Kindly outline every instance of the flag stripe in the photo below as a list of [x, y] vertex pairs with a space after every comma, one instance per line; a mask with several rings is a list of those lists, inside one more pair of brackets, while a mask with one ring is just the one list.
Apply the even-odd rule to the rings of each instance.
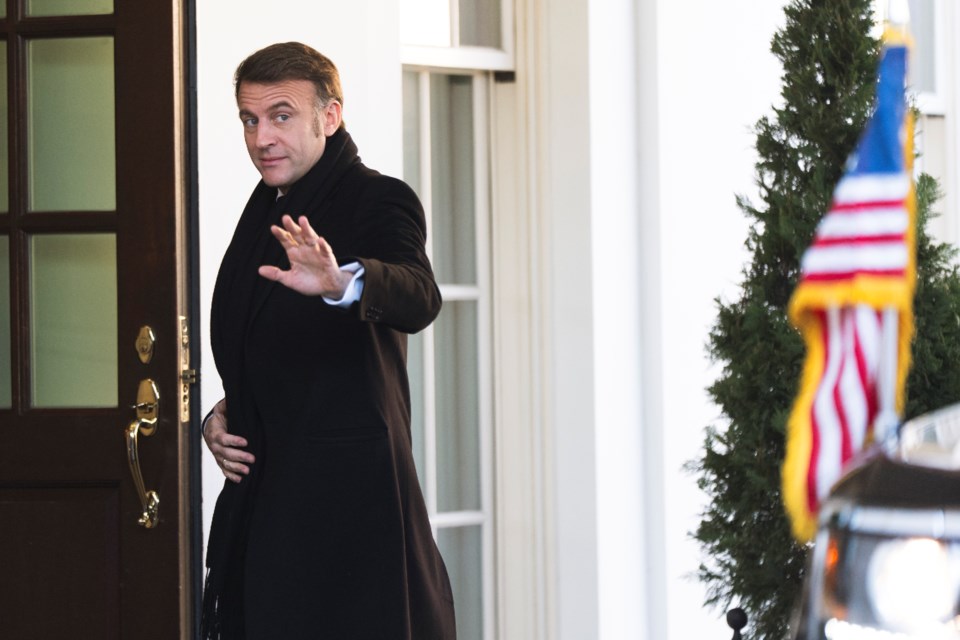
[[873, 201], [896, 201], [905, 199], [909, 193], [911, 184], [910, 177], [904, 173], [897, 172], [895, 173], [887, 173], [848, 175], [841, 179], [834, 192], [834, 206], [842, 205], [846, 203]]
[[833, 479], [839, 475], [840, 445], [840, 421], [833, 398], [832, 390], [837, 381], [841, 354], [839, 346], [840, 337], [839, 326], [839, 310], [836, 306], [826, 310], [825, 351], [826, 367], [814, 401], [814, 408], [819, 446], [819, 450], [811, 465], [811, 471], [814, 476], [813, 481], [814, 493], [812, 497], [817, 504], [832, 484]]
[[905, 237], [904, 232], [899, 234], [871, 235], [835, 237], [822, 237], [818, 236], [810, 247], [830, 247], [842, 245], [862, 246], [884, 244], [903, 244]]
[[863, 211], [833, 215], [829, 215], [823, 219], [817, 229], [817, 237], [823, 238], [863, 236], [876, 235], [878, 236], [907, 233], [909, 220], [907, 211], [902, 207], [896, 208], [873, 209], [867, 212]]
[[803, 257], [802, 266], [804, 274], [818, 274], [842, 272], [854, 272], [859, 270], [872, 271], [882, 271], [903, 269], [907, 266], [909, 257], [907, 248], [902, 241], [862, 245], [828, 246], [812, 246]]
[[[844, 213], [853, 214], [866, 211], [881, 211], [886, 210], [895, 211], [902, 210], [904, 205], [904, 197], [891, 200], [853, 200], [841, 202], [836, 200], [831, 207], [828, 213], [833, 214], [833, 213], [844, 214]], [[902, 194], [905, 198], [906, 193]]]
[[[858, 305], [856, 314], [858, 339], [856, 346], [855, 353], [859, 375], [863, 382], [865, 390], [868, 416], [876, 415], [878, 408], [876, 389], [876, 380], [879, 363], [881, 315], [871, 308], [865, 305]], [[870, 424], [867, 428], [869, 433]]]

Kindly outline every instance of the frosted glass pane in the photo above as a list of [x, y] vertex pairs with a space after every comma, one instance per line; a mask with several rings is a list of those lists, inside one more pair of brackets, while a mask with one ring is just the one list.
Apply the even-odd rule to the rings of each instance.
[[7, 93], [7, 46], [5, 41], [0, 44], [0, 85], [3, 89], [0, 95], [0, 213], [7, 213], [9, 209], [9, 182], [8, 116]]
[[452, 528], [442, 528], [438, 530], [437, 543], [450, 577], [456, 609], [457, 640], [483, 640], [483, 606], [482, 587], [483, 583], [482, 540], [482, 533], [480, 525]]
[[28, 45], [29, 183], [30, 211], [114, 210], [116, 206], [115, 172], [114, 55], [113, 39], [108, 37], [31, 40]]
[[117, 407], [117, 306], [116, 243], [114, 234], [90, 234], [86, 235], [40, 235], [32, 237], [30, 243], [30, 278], [32, 399], [34, 407]]
[[909, 0], [910, 18], [910, 28], [915, 41], [914, 51], [915, 59], [910, 69], [911, 79], [915, 91], [936, 93], [937, 89], [936, 82], [936, 55], [937, 47], [934, 24], [934, 0]]
[[9, 237], [0, 235], [0, 409], [11, 409], [12, 389], [11, 385], [12, 377], [11, 333], [10, 316], [11, 312], [10, 297], [9, 262]]
[[89, 15], [96, 15], [109, 14], [113, 12], [113, 0], [27, 0], [27, 15], [32, 17], [43, 16]]
[[436, 373], [437, 502], [439, 511], [477, 510], [481, 507], [480, 480], [477, 307], [476, 302], [446, 302], [434, 326]]
[[431, 79], [432, 231], [433, 265], [438, 281], [447, 284], [476, 284], [475, 193], [475, 149], [474, 145], [472, 76], [433, 75]]
[[502, 47], [501, 32], [501, 15], [500, 6], [501, 0], [459, 0], [460, 38], [460, 45], [491, 47], [498, 49]]
[[419, 84], [419, 74], [407, 71], [403, 73], [403, 174], [404, 179], [422, 198], [422, 186], [420, 166], [421, 161], [420, 144], [420, 122], [421, 114]]
[[425, 430], [424, 397], [425, 386], [424, 379], [424, 361], [423, 352], [424, 344], [423, 333], [409, 335], [408, 342], [407, 367], [409, 379], [411, 402], [411, 433], [413, 454], [418, 476], [421, 487], [425, 487], [425, 472]]

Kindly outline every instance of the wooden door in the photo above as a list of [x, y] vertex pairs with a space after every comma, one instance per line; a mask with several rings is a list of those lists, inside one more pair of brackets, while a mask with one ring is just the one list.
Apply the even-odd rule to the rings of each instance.
[[[186, 301], [186, 214], [182, 0], [6, 0], [0, 7], [0, 71], [6, 91], [0, 98], [0, 519], [0, 638], [138, 639], [191, 637], [196, 582], [190, 542], [195, 526], [190, 504], [189, 376], [180, 378], [189, 365], [181, 324], [188, 311]], [[138, 464], [145, 489], [159, 496], [157, 512], [145, 514], [135, 477]], [[157, 389], [159, 400], [143, 393]]]

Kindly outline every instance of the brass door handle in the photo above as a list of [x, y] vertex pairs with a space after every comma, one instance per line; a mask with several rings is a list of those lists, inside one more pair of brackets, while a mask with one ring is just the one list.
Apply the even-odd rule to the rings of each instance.
[[137, 403], [133, 408], [137, 411], [137, 418], [130, 423], [125, 432], [129, 466], [142, 506], [142, 513], [138, 520], [138, 524], [148, 529], [154, 528], [158, 522], [159, 496], [156, 491], [147, 491], [144, 483], [139, 461], [138, 440], [139, 435], [150, 436], [155, 433], [157, 426], [157, 412], [159, 396], [155, 383], [149, 379], [141, 380], [138, 392]]

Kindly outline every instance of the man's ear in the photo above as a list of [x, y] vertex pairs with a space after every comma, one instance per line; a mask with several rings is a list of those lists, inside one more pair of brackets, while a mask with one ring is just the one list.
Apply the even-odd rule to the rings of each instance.
[[321, 113], [321, 123], [323, 132], [326, 137], [333, 135], [337, 131], [341, 124], [342, 120], [342, 106], [337, 100], [331, 100], [323, 109]]

